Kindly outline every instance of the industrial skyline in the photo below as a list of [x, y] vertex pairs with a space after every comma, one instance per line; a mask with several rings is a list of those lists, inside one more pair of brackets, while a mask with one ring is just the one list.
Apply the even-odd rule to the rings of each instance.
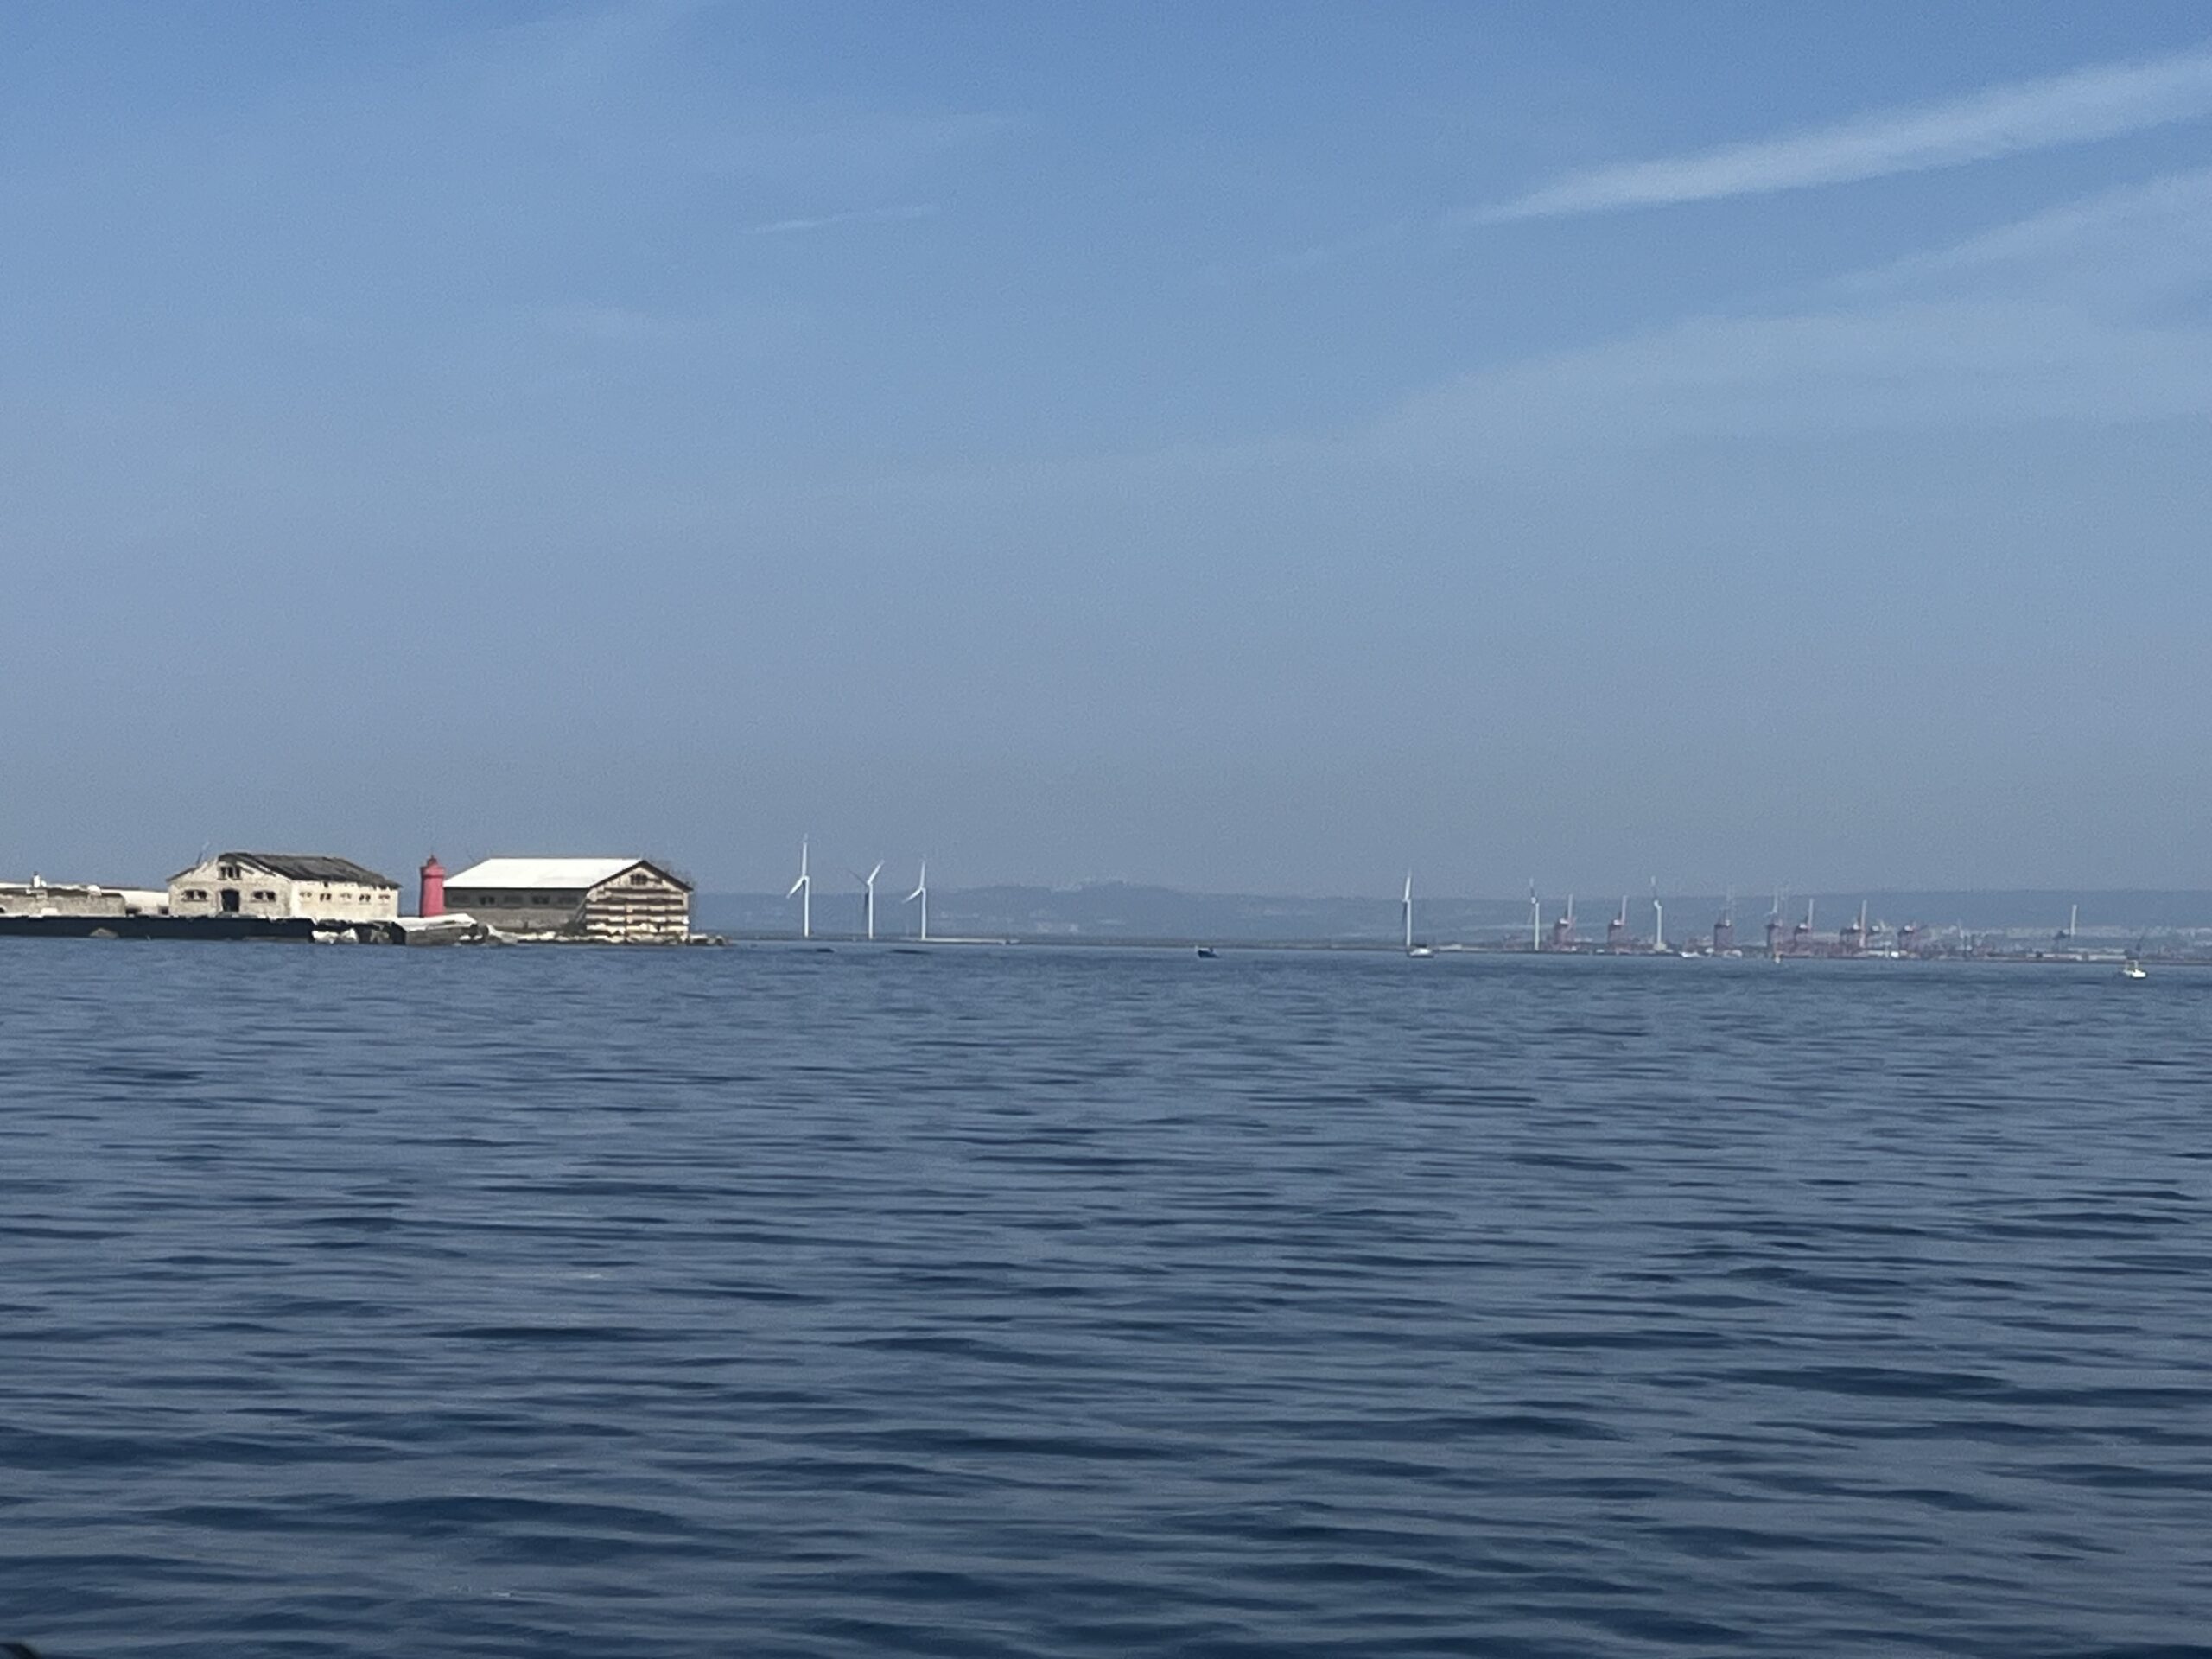
[[[1606, 907], [1605, 922], [1585, 932], [1562, 895], [1548, 901], [1431, 893], [1402, 874], [1395, 888], [1318, 898], [1264, 893], [1208, 893], [1139, 884], [980, 885], [944, 888], [942, 912], [953, 933], [995, 937], [1367, 942], [1371, 944], [1468, 944], [1524, 951], [1594, 953], [1650, 950], [1662, 926], [1669, 950], [1861, 955], [1872, 947], [1955, 949], [1964, 942], [1997, 943], [2050, 953], [2086, 940], [2102, 949], [2151, 933], [2180, 935], [2212, 931], [2212, 892], [1867, 892], [1766, 895], [1752, 904], [1726, 893], [1643, 895]], [[795, 899], [781, 891], [702, 893], [701, 912], [711, 925], [741, 933], [800, 937], [803, 923]], [[865, 893], [858, 890], [810, 914], [814, 938], [865, 938]], [[914, 938], [918, 931], [912, 912], [900, 928], [878, 936]]]
[[[1508, 926], [1508, 912], [1525, 903], [1523, 930], [1534, 949], [1589, 946], [1599, 939], [1666, 939], [1669, 905], [1678, 905], [1675, 926], [1702, 931], [1698, 917], [1707, 909], [1732, 925], [1738, 914], [1783, 918], [1798, 935], [1811, 931], [1821, 906], [1855, 906], [1885, 899], [1910, 906], [1916, 893], [1940, 910], [1964, 898], [1979, 916], [1987, 899], [2064, 913], [2054, 933], [2064, 938], [2080, 928], [2081, 896], [2133, 900], [2146, 894], [2166, 897], [2185, 906], [2208, 888], [1988, 887], [1913, 889], [1884, 882], [1806, 889], [1780, 882], [1765, 890], [1739, 884], [1666, 883], [1655, 878], [1644, 883], [1642, 896], [1623, 892], [1600, 936], [1583, 935], [1575, 912], [1579, 888], [1527, 881], [1525, 901], [1505, 898], [1499, 884], [1440, 889], [1421, 883], [1420, 905], [1473, 911], [1491, 918], [1485, 925]], [[1213, 889], [1111, 877], [1026, 882], [974, 878], [949, 893], [1020, 891], [1058, 894], [1141, 891], [1171, 894], [1192, 900], [1247, 899], [1291, 904], [1386, 905], [1398, 929], [1409, 934], [1414, 925], [1417, 871], [1407, 868], [1396, 877], [1395, 895], [1379, 880], [1370, 889], [1305, 893], [1233, 887]], [[0, 882], [97, 883], [121, 889], [156, 886], [170, 875], [168, 868], [121, 871], [65, 856], [21, 861], [20, 869], [0, 865]], [[802, 938], [812, 931], [816, 896], [814, 835], [798, 836], [798, 874], [781, 895], [791, 906]], [[849, 849], [851, 899], [864, 938], [876, 926], [878, 880], [899, 860], [870, 857], [866, 871]], [[902, 906], [918, 906], [918, 929], [926, 934], [931, 891], [927, 858], [913, 858], [916, 886], [899, 898]], [[712, 899], [749, 896], [741, 885], [699, 881], [691, 860], [663, 858]], [[413, 868], [405, 857], [368, 860], [378, 868]], [[1986, 925], [2029, 926], [2036, 918], [2014, 916]], [[840, 887], [828, 901], [841, 918], [848, 902]], [[511, 855], [478, 852], [469, 856], [499, 859]], [[200, 859], [214, 842], [202, 842]]]
[[[2212, 939], [2212, 892], [2094, 893], [2086, 928], [2079, 894], [1887, 892], [1828, 903], [1823, 926], [1821, 897], [1777, 887], [1763, 907], [1744, 906], [1733, 887], [1716, 895], [1669, 892], [1654, 879], [1641, 906], [1624, 893], [1599, 933], [1581, 931], [1573, 891], [1548, 902], [1531, 880], [1524, 925], [1515, 900], [1417, 894], [1414, 871], [1402, 875], [1394, 911], [1398, 947], [1414, 957], [1453, 949], [1574, 954], [1808, 957], [2027, 955], [2064, 957], [2109, 949], [2126, 936], [2192, 946]], [[227, 853], [200, 859], [156, 888], [125, 880], [50, 881], [41, 871], [0, 884], [0, 915], [275, 918], [344, 924], [450, 915], [527, 938], [582, 920], [602, 935], [662, 939], [689, 935], [692, 880], [673, 861], [634, 857], [498, 856], [473, 862], [453, 879], [435, 853], [421, 862], [418, 906], [403, 910], [395, 883], [343, 855]], [[927, 861], [917, 860], [912, 928], [879, 934], [876, 884], [891, 861], [853, 868], [850, 901], [832, 894], [817, 934], [812, 836], [801, 836], [798, 876], [779, 900], [741, 893], [702, 893], [699, 903], [713, 922], [740, 933], [828, 939], [1222, 939], [1282, 943], [1375, 943], [1384, 937], [1385, 903], [1374, 894], [1302, 899], [1287, 895], [1211, 894], [1123, 883], [955, 888], [947, 893], [953, 931], [931, 933]], [[307, 876], [327, 871], [327, 891], [306, 892]], [[618, 880], [601, 899], [586, 895]], [[2063, 901], [2065, 921], [2049, 929]]]

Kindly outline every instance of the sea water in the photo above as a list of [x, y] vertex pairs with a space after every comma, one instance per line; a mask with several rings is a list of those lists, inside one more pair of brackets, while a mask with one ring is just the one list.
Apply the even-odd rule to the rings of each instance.
[[2212, 975], [2122, 984], [2106, 969], [1622, 961], [1021, 948], [440, 950], [0, 941], [0, 1631], [67, 1656], [1119, 1656], [2184, 1655], [2212, 1637]]

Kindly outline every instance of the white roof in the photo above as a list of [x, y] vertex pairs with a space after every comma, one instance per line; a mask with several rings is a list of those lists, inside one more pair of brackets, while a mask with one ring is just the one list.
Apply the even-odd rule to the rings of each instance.
[[633, 857], [561, 858], [494, 857], [447, 877], [447, 887], [455, 889], [503, 889], [583, 890], [598, 885], [646, 861]]

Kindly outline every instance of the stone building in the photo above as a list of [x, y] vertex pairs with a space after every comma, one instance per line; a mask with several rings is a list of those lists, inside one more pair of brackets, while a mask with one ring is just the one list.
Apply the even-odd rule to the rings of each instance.
[[35, 874], [26, 883], [0, 883], [0, 915], [23, 916], [120, 917], [158, 913], [167, 906], [167, 893], [148, 890], [105, 887], [97, 884], [49, 884]]
[[168, 909], [175, 916], [242, 916], [264, 918], [302, 918], [318, 921], [349, 923], [396, 918], [399, 912], [398, 884], [349, 860], [331, 856], [232, 851], [219, 854], [169, 879]]
[[635, 857], [564, 858], [500, 858], [487, 859], [446, 878], [442, 894], [446, 906], [505, 932], [624, 942], [679, 942], [690, 936], [691, 883], [650, 861]]

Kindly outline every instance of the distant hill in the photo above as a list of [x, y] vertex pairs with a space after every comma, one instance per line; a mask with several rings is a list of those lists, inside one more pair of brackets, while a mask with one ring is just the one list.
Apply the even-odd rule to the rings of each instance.
[[[1067, 888], [1006, 886], [931, 892], [931, 929], [935, 935], [1098, 941], [1197, 941], [1382, 944], [1400, 938], [1398, 895], [1318, 898], [1193, 893], [1137, 884], [1103, 883]], [[1960, 926], [1976, 933], [2054, 934], [2066, 925], [2069, 905], [2081, 905], [2081, 934], [2089, 939], [2212, 929], [2212, 891], [2060, 893], [2024, 891], [1875, 892], [1811, 895], [1816, 931], [1832, 934], [1866, 901], [1870, 920], [1888, 925], [1916, 921], [1932, 931]], [[1526, 938], [1529, 915], [1526, 900], [1416, 897], [1416, 932], [1433, 942], [1477, 942]], [[696, 901], [696, 925], [711, 931], [768, 936], [796, 934], [798, 906], [781, 894], [705, 893]], [[861, 896], [824, 887], [816, 892], [813, 911], [817, 936], [850, 936], [861, 931]], [[1669, 938], [1708, 931], [1726, 902], [1720, 895], [1663, 895]], [[905, 937], [913, 931], [916, 907], [894, 902], [878, 891], [878, 936]], [[1582, 938], [1602, 938], [1619, 900], [1579, 899], [1578, 931]], [[1739, 939], [1751, 944], [1760, 937], [1771, 901], [1738, 899], [1734, 911]], [[1630, 932], [1648, 937], [1652, 918], [1648, 895], [1630, 896]], [[1793, 924], [1805, 915], [1806, 895], [1790, 895], [1786, 919]], [[1544, 901], [1545, 925], [1558, 916], [1561, 898]]]

